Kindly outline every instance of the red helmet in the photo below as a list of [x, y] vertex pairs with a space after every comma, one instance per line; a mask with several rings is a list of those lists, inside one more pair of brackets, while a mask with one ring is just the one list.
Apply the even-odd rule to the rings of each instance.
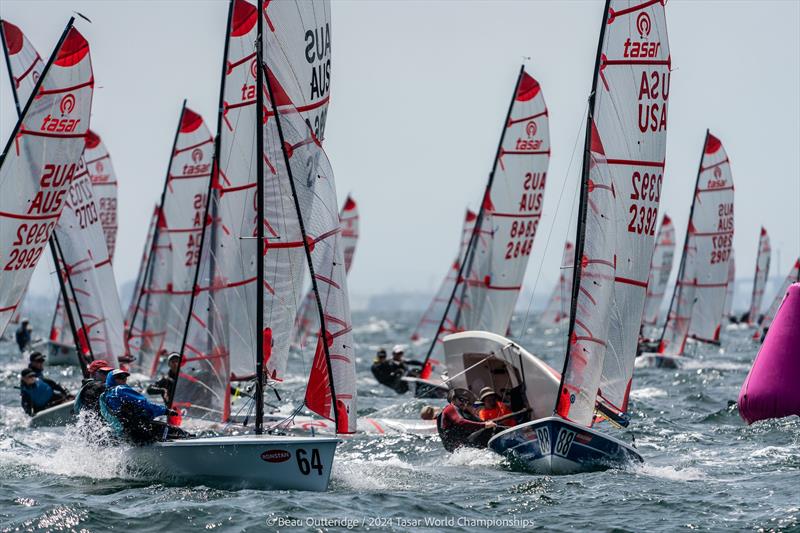
[[113, 369], [110, 365], [106, 360], [95, 360], [90, 363], [87, 369], [90, 374], [94, 373], [101, 370], [109, 371]]

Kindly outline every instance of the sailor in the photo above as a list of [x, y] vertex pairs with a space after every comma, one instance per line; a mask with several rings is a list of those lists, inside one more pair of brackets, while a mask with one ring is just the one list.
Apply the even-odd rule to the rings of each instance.
[[29, 359], [29, 363], [28, 368], [32, 370], [36, 373], [37, 377], [42, 377], [44, 368], [44, 364], [46, 359], [44, 355], [37, 351], [35, 351], [30, 354]]
[[[404, 358], [405, 352], [405, 346], [398, 344], [393, 347], [392, 354], [392, 359], [389, 363], [390, 372], [394, 383], [393, 387], [398, 394], [402, 394], [408, 391], [408, 382], [402, 379], [407, 376], [418, 376], [423, 363], [413, 360], [407, 360]], [[419, 367], [412, 370], [409, 369], [409, 366]]]
[[28, 415], [33, 416], [37, 413], [43, 410], [60, 404], [73, 398], [64, 388], [52, 380], [39, 376], [35, 371], [30, 368], [26, 368], [21, 371], [20, 386], [20, 395], [22, 408]]
[[181, 359], [181, 355], [175, 352], [173, 352], [168, 355], [167, 361], [169, 369], [167, 374], [148, 386], [146, 390], [148, 395], [159, 395], [163, 398], [165, 405], [170, 405], [170, 395], [173, 390], [178, 378], [179, 368]]
[[490, 387], [484, 387], [480, 392], [480, 399], [483, 403], [483, 407], [479, 410], [479, 416], [481, 420], [486, 421], [491, 420], [508, 427], [516, 426], [516, 422], [512, 416], [501, 421], [495, 420], [497, 419], [512, 414], [512, 412], [506, 404], [500, 400], [496, 392]]
[[380, 348], [377, 352], [371, 368], [372, 374], [379, 383], [392, 387], [394, 382], [391, 372], [392, 369], [387, 360], [387, 353], [384, 348]]
[[99, 398], [106, 389], [105, 383], [108, 375], [113, 369], [109, 363], [105, 360], [94, 360], [87, 368], [89, 376], [82, 381], [82, 387], [77, 394], [73, 410], [76, 414], [81, 410], [89, 410], [100, 415]]
[[190, 435], [181, 429], [153, 419], [163, 415], [178, 416], [177, 412], [164, 406], [150, 402], [141, 394], [127, 384], [128, 372], [120, 369], [116, 369], [109, 373], [106, 380], [106, 391], [100, 396], [100, 410], [103, 417], [109, 424], [118, 436], [126, 438], [135, 444], [146, 444], [161, 440], [176, 438], [184, 438]]
[[15, 339], [20, 351], [20, 352], [24, 352], [30, 343], [32, 339], [32, 328], [27, 318], [23, 318], [18, 328], [15, 333]]
[[482, 422], [472, 406], [474, 394], [465, 389], [453, 389], [448, 394], [448, 404], [437, 418], [437, 427], [439, 435], [446, 450], [451, 452], [460, 447], [486, 448], [488, 441], [493, 435], [497, 424], [490, 420]]

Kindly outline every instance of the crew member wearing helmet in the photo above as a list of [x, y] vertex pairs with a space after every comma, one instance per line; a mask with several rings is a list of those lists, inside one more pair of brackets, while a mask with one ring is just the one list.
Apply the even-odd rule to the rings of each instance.
[[147, 387], [146, 391], [148, 395], [161, 395], [166, 406], [170, 404], [171, 395], [178, 378], [181, 359], [181, 354], [172, 351], [167, 358], [168, 366], [168, 373], [162, 376], [156, 381]]
[[85, 409], [100, 415], [99, 398], [106, 389], [105, 383], [108, 375], [113, 369], [107, 360], [94, 360], [88, 365], [87, 370], [90, 376], [82, 381], [82, 387], [77, 395], [73, 410], [76, 413]]
[[448, 404], [437, 418], [437, 427], [439, 435], [446, 450], [452, 452], [460, 447], [485, 448], [497, 425], [492, 421], [480, 421], [480, 420], [472, 405], [475, 400], [474, 394], [468, 390], [459, 388], [451, 390], [448, 394]]
[[479, 418], [484, 421], [490, 420], [494, 420], [505, 417], [502, 421], [497, 420], [497, 422], [507, 427], [511, 427], [516, 425], [516, 421], [511, 417], [512, 411], [499, 397], [495, 391], [490, 387], [484, 387], [480, 392], [480, 399], [483, 403], [483, 407], [479, 410]]
[[176, 438], [184, 438], [190, 435], [178, 428], [153, 419], [163, 415], [178, 416], [177, 412], [164, 406], [150, 402], [147, 398], [127, 384], [128, 372], [120, 369], [116, 369], [109, 373], [106, 380], [106, 390], [100, 397], [100, 408], [103, 418], [107, 421], [118, 436], [125, 438], [136, 444], [146, 444], [161, 440]]

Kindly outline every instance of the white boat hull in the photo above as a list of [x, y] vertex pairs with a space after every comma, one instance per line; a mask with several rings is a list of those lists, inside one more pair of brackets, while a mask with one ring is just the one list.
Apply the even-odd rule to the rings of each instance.
[[635, 368], [657, 368], [674, 369], [681, 368], [684, 360], [684, 356], [676, 356], [654, 353], [643, 353], [636, 358], [634, 364]]
[[253, 436], [197, 438], [164, 442], [133, 448], [128, 452], [131, 466], [147, 473], [178, 480], [235, 488], [255, 488], [281, 490], [327, 491], [338, 438], [315, 438], [254, 435]]
[[489, 449], [507, 458], [514, 469], [544, 475], [562, 475], [598, 471], [644, 461], [637, 451], [622, 441], [588, 428], [574, 424], [559, 417], [548, 417], [512, 427], [494, 436], [488, 443]]
[[74, 400], [72, 400], [46, 409], [39, 412], [31, 418], [29, 426], [33, 428], [44, 427], [54, 427], [63, 426], [76, 420], [76, 416], [73, 412]]
[[63, 344], [51, 341], [48, 341], [46, 346], [47, 352], [47, 364], [50, 366], [58, 365], [59, 366], [79, 366], [79, 362], [76, 347]]

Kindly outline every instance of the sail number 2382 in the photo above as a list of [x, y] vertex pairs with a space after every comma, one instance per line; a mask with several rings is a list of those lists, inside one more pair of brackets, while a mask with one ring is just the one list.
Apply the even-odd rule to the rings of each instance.
[[318, 476], [323, 474], [323, 467], [319, 450], [315, 448], [311, 450], [310, 459], [308, 452], [304, 449], [296, 449], [295, 456], [300, 472], [304, 475], [309, 475], [312, 470], [316, 470]]

